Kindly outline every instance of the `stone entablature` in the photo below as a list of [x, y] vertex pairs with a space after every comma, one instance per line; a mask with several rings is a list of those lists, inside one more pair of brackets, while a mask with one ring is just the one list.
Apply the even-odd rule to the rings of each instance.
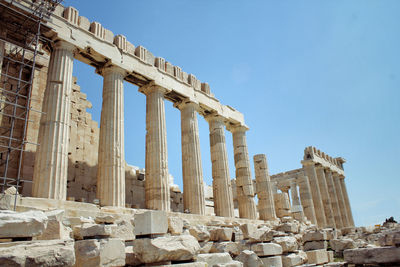
[[343, 165], [346, 161], [342, 158], [340, 157], [334, 158], [314, 147], [310, 146], [305, 148], [304, 153], [304, 161], [310, 160], [314, 162], [322, 165], [323, 167], [328, 168], [335, 172], [336, 172], [341, 175], [344, 175]]

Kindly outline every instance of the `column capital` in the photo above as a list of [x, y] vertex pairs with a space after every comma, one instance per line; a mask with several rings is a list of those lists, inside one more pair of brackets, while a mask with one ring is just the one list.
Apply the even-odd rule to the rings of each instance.
[[242, 132], [244, 133], [250, 129], [247, 126], [238, 124], [228, 124], [226, 127], [228, 131], [230, 131], [232, 133], [238, 132]]
[[316, 170], [323, 170], [326, 168], [320, 164], [316, 164], [315, 167]]
[[170, 90], [167, 89], [158, 85], [153, 81], [149, 83], [143, 86], [142, 86], [137, 90], [140, 92], [146, 95], [148, 95], [156, 91], [161, 92], [163, 94], [164, 94], [170, 91]]
[[53, 49], [64, 49], [68, 50], [72, 52], [76, 49], [75, 45], [72, 44], [62, 40], [59, 40], [54, 42]]
[[96, 72], [101, 75], [104, 76], [110, 73], [120, 73], [124, 78], [127, 74], [127, 71], [124, 69], [114, 65], [110, 64], [106, 64], [106, 65], [96, 69]]
[[187, 99], [179, 102], [176, 102], [172, 105], [176, 108], [180, 110], [181, 110], [187, 107], [193, 107], [197, 112], [199, 109], [199, 104], [196, 102]]
[[305, 166], [314, 165], [314, 167], [316, 163], [314, 161], [310, 160], [303, 160], [302, 159], [301, 164]]
[[209, 123], [214, 121], [224, 123], [226, 119], [221, 116], [217, 114], [213, 113], [211, 114], [209, 114], [204, 116], [205, 120]]

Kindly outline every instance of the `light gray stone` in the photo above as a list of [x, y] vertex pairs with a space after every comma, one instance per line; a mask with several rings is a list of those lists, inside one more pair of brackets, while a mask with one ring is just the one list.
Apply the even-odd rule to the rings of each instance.
[[137, 239], [133, 241], [133, 251], [137, 256], [140, 262], [145, 263], [150, 263], [170, 261], [183, 261], [192, 260], [200, 250], [200, 246], [197, 240], [193, 236], [189, 235], [179, 235], [181, 236], [158, 237], [159, 238], [149, 239], [150, 238]]
[[73, 266], [75, 262], [74, 244], [73, 240], [48, 240], [44, 241], [27, 241], [4, 243], [0, 243], [0, 266], [66, 266]]
[[210, 253], [210, 251], [213, 246], [214, 242], [210, 241], [199, 242], [201, 248], [200, 249], [199, 253], [204, 254]]
[[113, 224], [117, 219], [116, 217], [110, 214], [101, 214], [97, 216], [96, 215], [95, 222], [98, 224]]
[[263, 262], [264, 266], [277, 267], [282, 267], [282, 257], [280, 256], [274, 256], [270, 257], [267, 257], [261, 258], [262, 262]]
[[255, 252], [258, 256], [270, 256], [281, 255], [282, 253], [282, 248], [279, 244], [271, 243], [257, 243], [259, 244], [254, 244], [251, 246], [251, 250]]
[[122, 239], [114, 238], [109, 238], [107, 239], [92, 239], [77, 241], [76, 240], [75, 245], [76, 267], [101, 266], [125, 266], [125, 245]]
[[232, 262], [221, 264], [216, 264], [212, 267], [243, 267], [243, 264], [241, 262], [237, 261], [230, 261]]
[[378, 247], [374, 248], [370, 248], [350, 249], [343, 251], [345, 261], [352, 264], [383, 264], [396, 263], [400, 263], [400, 247]]
[[261, 267], [263, 266], [263, 262], [262, 261], [257, 255], [255, 252], [248, 250], [244, 250], [234, 259], [237, 261], [238, 261], [242, 262], [244, 266], [249, 267]]
[[191, 262], [189, 263], [173, 264], [170, 266], [185, 267], [208, 267], [207, 263], [203, 262]]
[[400, 230], [392, 232], [388, 233], [387, 233], [380, 237], [378, 241], [381, 247], [382, 246], [400, 246]]
[[20, 213], [12, 211], [4, 210], [0, 210], [0, 238], [7, 238], [28, 237], [32, 237], [41, 235], [45, 229], [47, 225], [48, 219], [46, 215], [41, 211], [29, 211]]
[[134, 218], [135, 228], [135, 236], [141, 235], [158, 234], [163, 234], [167, 233], [168, 229], [168, 221], [166, 212], [153, 210], [152, 211], [148, 211], [139, 214], [135, 214]]

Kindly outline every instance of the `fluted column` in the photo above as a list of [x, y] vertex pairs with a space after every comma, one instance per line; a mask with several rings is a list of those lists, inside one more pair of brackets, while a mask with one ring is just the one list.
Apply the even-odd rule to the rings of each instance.
[[315, 168], [315, 163], [311, 161], [302, 161], [303, 167], [307, 176], [309, 179], [309, 181], [311, 189], [311, 193], [313, 201], [318, 226], [324, 228], [322, 227], [327, 227], [326, 219], [323, 205], [322, 198], [319, 185]]
[[332, 171], [330, 169], [326, 169], [325, 171], [326, 175], [325, 175], [332, 206], [336, 227], [337, 228], [339, 229], [343, 227], [342, 219], [341, 217], [339, 205], [336, 191], [335, 186], [332, 175]]
[[310, 220], [313, 224], [317, 225], [317, 219], [315, 210], [312, 197], [311, 190], [308, 177], [307, 176], [303, 176], [298, 178], [299, 190], [301, 201], [302, 206], [304, 210], [304, 213], [308, 220]]
[[352, 213], [349, 199], [346, 186], [344, 179], [345, 177], [343, 176], [339, 176], [342, 190], [342, 192], [344, 199], [346, 211], [348, 221], [348, 225], [350, 226], [354, 226], [354, 221]]
[[97, 196], [102, 206], [114, 206], [125, 207], [125, 166], [124, 143], [124, 97], [123, 82], [125, 74], [124, 70], [117, 67], [108, 67], [101, 70], [103, 77], [103, 101], [101, 115], [99, 141], [98, 160], [97, 183]]
[[246, 139], [246, 134], [247, 128], [242, 126], [233, 126], [228, 129], [232, 132], [233, 137], [234, 155], [235, 166], [236, 172], [236, 185], [239, 214], [240, 218], [255, 219], [257, 218], [257, 214], [256, 207], [254, 200], [254, 189], [252, 179], [251, 177], [250, 162], [248, 154], [248, 149]]
[[327, 226], [329, 227], [336, 228], [336, 226], [330, 198], [327, 185], [325, 174], [324, 167], [320, 165], [318, 165], [314, 168], [316, 169], [317, 177], [320, 189], [323, 205], [326, 218]]
[[138, 90], [146, 95], [146, 147], [145, 170], [145, 186], [146, 208], [149, 209], [169, 211], [170, 207], [169, 176], [168, 169], [167, 146], [165, 112], [164, 99], [165, 89], [156, 85], [148, 85]]
[[291, 211], [293, 218], [297, 219], [299, 221], [303, 221], [304, 219], [304, 215], [302, 205], [301, 205], [296, 183], [293, 179], [290, 183], [290, 188], [292, 201], [291, 206]]
[[47, 84], [45, 90], [42, 108], [43, 113], [41, 117], [39, 132], [39, 146], [35, 156], [35, 162], [33, 178], [33, 186], [32, 193], [34, 197], [48, 198], [66, 200], [67, 184], [68, 162], [69, 128], [70, 120], [70, 102], [72, 81], [73, 63], [74, 56], [73, 54], [74, 46], [65, 42], [60, 41], [55, 44], [54, 49], [51, 54], [48, 70]]
[[184, 102], [175, 106], [181, 110], [181, 133], [182, 155], [183, 194], [184, 211], [189, 210], [190, 213], [205, 215], [205, 201], [204, 192], [203, 175], [200, 148], [199, 133], [196, 108], [197, 110], [198, 104], [191, 102]]
[[255, 176], [257, 187], [256, 185], [257, 190], [258, 206], [259, 216], [261, 220], [272, 220], [277, 219], [275, 208], [273, 192], [273, 188], [268, 171], [268, 167], [267, 162], [266, 155], [262, 154], [258, 154], [253, 157], [254, 162]]
[[234, 217], [234, 208], [231, 184], [230, 179], [226, 147], [224, 123], [223, 118], [218, 116], [210, 115], [205, 118], [209, 122], [210, 138], [210, 146], [212, 166], [213, 187], [214, 207], [215, 213], [217, 216], [230, 217]]
[[343, 225], [343, 227], [348, 227], [349, 225], [349, 221], [348, 221], [346, 209], [345, 202], [340, 181], [339, 174], [335, 172], [333, 174], [333, 178], [337, 195], [339, 206], [341, 216]]

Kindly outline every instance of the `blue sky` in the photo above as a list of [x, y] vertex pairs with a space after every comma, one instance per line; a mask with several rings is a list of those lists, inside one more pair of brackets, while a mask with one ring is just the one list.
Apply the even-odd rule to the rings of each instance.
[[[325, 1], [233, 1], [229, 0], [157, 1], [89, 1], [66, 0], [63, 5], [76, 7], [81, 15], [98, 22], [116, 34], [123, 34], [134, 46], [142, 45], [153, 53], [180, 67], [188, 73], [192, 73], [203, 82], [208, 82], [214, 95], [224, 104], [232, 106], [244, 114], [246, 123], [250, 128], [247, 137], [250, 158], [259, 153], [267, 154], [271, 174], [299, 168], [305, 146], [313, 145], [334, 157], [341, 156], [348, 160], [345, 165], [346, 181], [356, 225], [370, 225], [380, 223], [390, 215], [400, 221], [400, 176], [398, 168], [400, 160], [400, 1], [395, 0]], [[126, 159], [129, 164], [144, 167], [145, 151], [145, 98], [134, 85], [125, 83], [125, 143]], [[166, 101], [166, 114], [168, 142], [169, 169], [177, 184], [182, 185], [180, 138], [180, 112]], [[102, 77], [95, 74], [93, 68], [75, 60], [74, 73], [82, 89], [93, 104], [93, 118], [99, 122], [101, 107]], [[204, 180], [211, 185], [211, 167], [208, 130], [208, 124], [199, 116], [200, 139], [203, 164]], [[234, 177], [233, 149], [231, 134], [226, 132], [230, 174]]]

